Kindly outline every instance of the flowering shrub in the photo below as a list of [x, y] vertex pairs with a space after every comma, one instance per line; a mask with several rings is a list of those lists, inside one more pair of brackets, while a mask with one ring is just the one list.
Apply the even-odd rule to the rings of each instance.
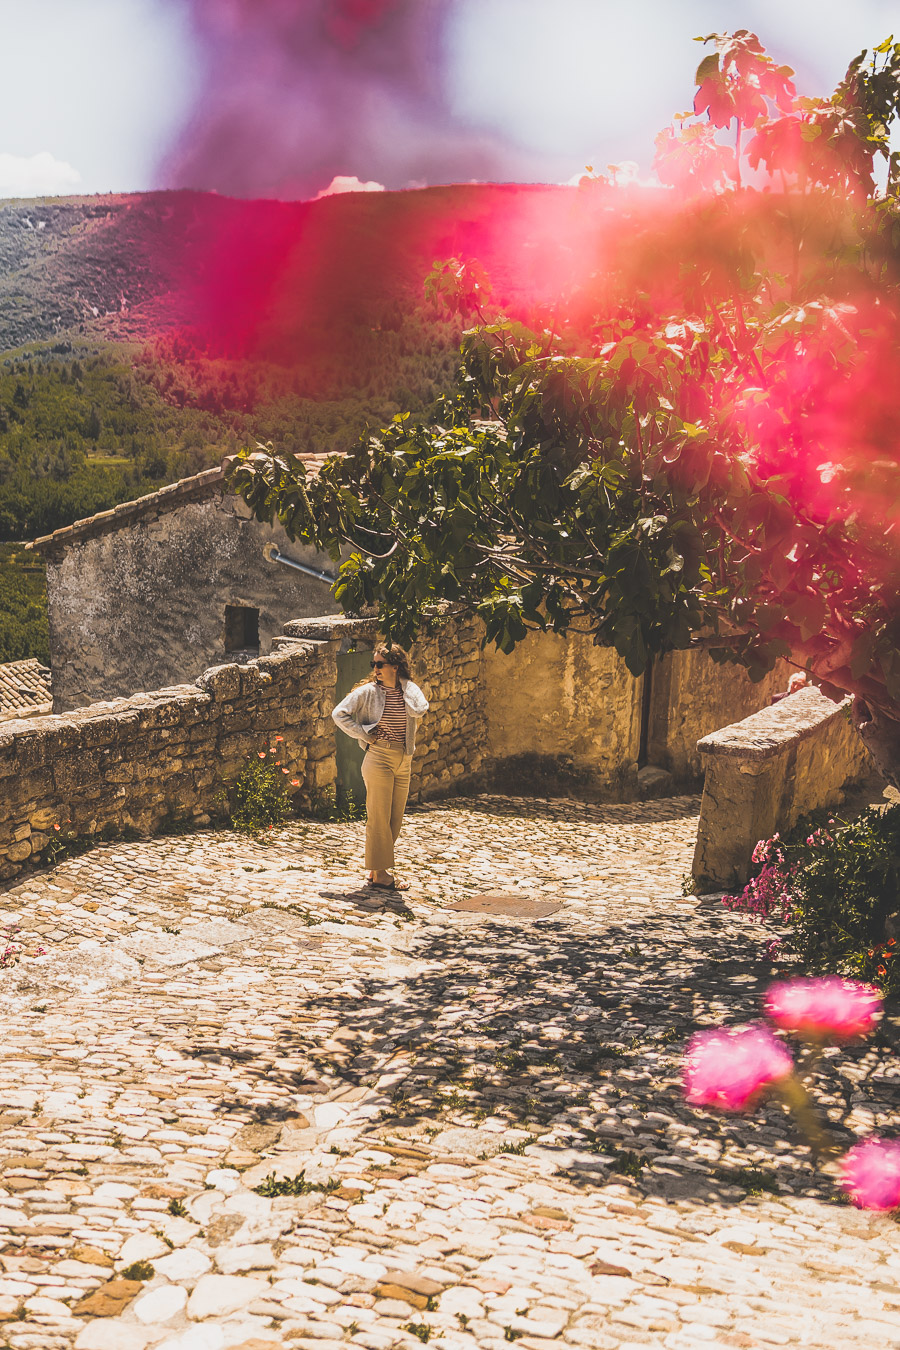
[[234, 828], [245, 833], [256, 834], [283, 824], [291, 812], [291, 803], [286, 790], [288, 786], [299, 787], [299, 780], [291, 777], [290, 770], [282, 763], [279, 743], [284, 739], [278, 735], [268, 749], [256, 752], [242, 771], [229, 793], [230, 820]]
[[790, 1074], [793, 1069], [793, 1061], [785, 1046], [761, 1025], [744, 1028], [732, 1028], [699, 1033], [693, 1037], [687, 1048], [685, 1060], [685, 1086], [687, 1101], [694, 1105], [710, 1106], [727, 1111], [741, 1111], [747, 1109], [771, 1083]]
[[771, 839], [758, 842], [752, 854], [752, 863], [760, 865], [760, 871], [749, 882], [740, 896], [725, 896], [722, 901], [726, 908], [745, 911], [762, 921], [772, 919], [777, 922], [789, 923], [793, 916], [793, 882], [798, 869], [796, 864], [787, 863], [780, 836], [777, 832]]
[[759, 920], [788, 926], [788, 934], [767, 944], [767, 957], [796, 956], [809, 970], [866, 980], [891, 993], [900, 993], [900, 949], [900, 805], [882, 811], [870, 808], [849, 825], [831, 817], [815, 829], [803, 823], [783, 839], [779, 834], [758, 844], [752, 858], [759, 869], [740, 895], [724, 897], [723, 905]]
[[15, 941], [13, 930], [9, 928], [4, 928], [0, 937], [0, 968], [5, 968], [17, 964], [22, 949], [20, 944]]
[[[752, 1110], [765, 1094], [778, 1096], [794, 1118], [817, 1158], [836, 1158], [841, 1149], [819, 1119], [802, 1080], [819, 1057], [823, 1044], [864, 1035], [873, 1029], [881, 1011], [881, 994], [871, 987], [839, 979], [799, 979], [770, 987], [764, 1005], [771, 1018], [810, 1046], [797, 1072], [788, 1049], [762, 1023], [742, 1028], [722, 1028], [697, 1034], [686, 1048], [684, 1064], [685, 1096], [691, 1104], [735, 1112]], [[859, 1207], [887, 1210], [900, 1208], [900, 1142], [872, 1137], [853, 1146], [841, 1160], [841, 1186]]]
[[860, 1207], [881, 1210], [890, 1210], [900, 1207], [900, 1142], [872, 1138], [855, 1145], [842, 1159], [844, 1189]]
[[881, 1009], [881, 996], [875, 988], [835, 977], [813, 980], [800, 979], [779, 983], [769, 987], [765, 1005], [767, 1014], [776, 1025], [810, 1041], [847, 1040], [863, 1036], [873, 1030]]
[[[17, 923], [0, 928], [0, 969], [17, 965], [23, 953], [23, 946], [18, 940], [19, 936]], [[39, 945], [32, 954], [39, 957], [47, 955], [47, 949]]]

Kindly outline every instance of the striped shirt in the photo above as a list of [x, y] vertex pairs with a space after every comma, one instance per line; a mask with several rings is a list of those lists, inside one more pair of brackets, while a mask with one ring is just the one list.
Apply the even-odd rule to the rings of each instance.
[[406, 708], [402, 689], [398, 684], [395, 688], [385, 688], [385, 702], [383, 714], [377, 725], [378, 738], [405, 747], [407, 719]]

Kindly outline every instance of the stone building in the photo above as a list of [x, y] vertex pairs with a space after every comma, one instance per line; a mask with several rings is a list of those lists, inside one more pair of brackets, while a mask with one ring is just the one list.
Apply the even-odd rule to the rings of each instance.
[[317, 571], [334, 571], [329, 557], [290, 541], [281, 526], [268, 527], [255, 519], [243, 500], [225, 489], [221, 466], [206, 471], [37, 539], [28, 546], [46, 558], [53, 708], [58, 713], [96, 702], [193, 680], [213, 665], [265, 656], [287, 619], [331, 613], [335, 605], [329, 583], [265, 558], [266, 545]]
[[[329, 558], [288, 540], [283, 529], [259, 523], [242, 500], [225, 489], [222, 468], [214, 468], [36, 540], [29, 546], [46, 557], [54, 712], [67, 712], [86, 705], [197, 680], [208, 668], [245, 662], [276, 652], [283, 632], [299, 640], [330, 641], [340, 632], [334, 700], [368, 671], [368, 621], [338, 619], [329, 583], [266, 559], [271, 548], [322, 573], [334, 568]], [[464, 631], [477, 650], [466, 652], [473, 682], [466, 692], [436, 688], [441, 711], [431, 723], [441, 736], [455, 736], [462, 709], [478, 709], [477, 725], [490, 731], [462, 736], [455, 765], [442, 765], [440, 787], [489, 765], [523, 783], [576, 794], [598, 791], [622, 797], [657, 793], [701, 778], [700, 738], [767, 706], [774, 691], [785, 688], [789, 671], [783, 664], [756, 686], [737, 668], [716, 666], [702, 648], [668, 654], [635, 680], [613, 650], [594, 646], [588, 637], [531, 633], [510, 657], [480, 644], [480, 627]], [[352, 749], [339, 743], [338, 778], [360, 790]], [[427, 641], [416, 654], [427, 670], [435, 651]]]

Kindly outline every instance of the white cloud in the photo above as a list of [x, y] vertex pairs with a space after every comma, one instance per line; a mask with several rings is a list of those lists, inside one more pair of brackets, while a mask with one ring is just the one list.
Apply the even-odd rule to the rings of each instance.
[[32, 197], [69, 194], [76, 191], [81, 181], [81, 174], [68, 162], [58, 159], [48, 152], [44, 151], [30, 156], [15, 155], [7, 152], [0, 152], [0, 198]]
[[352, 192], [372, 192], [385, 190], [384, 185], [373, 180], [363, 181], [354, 176], [339, 176], [334, 177], [328, 187], [320, 190], [316, 196], [316, 200], [331, 195]]

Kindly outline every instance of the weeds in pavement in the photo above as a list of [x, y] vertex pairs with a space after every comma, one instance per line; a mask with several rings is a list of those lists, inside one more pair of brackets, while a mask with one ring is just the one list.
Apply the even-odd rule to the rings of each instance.
[[155, 1274], [155, 1267], [148, 1261], [144, 1260], [140, 1260], [133, 1263], [118, 1273], [119, 1278], [127, 1280], [147, 1281], [153, 1278]]
[[365, 803], [360, 801], [352, 789], [337, 788], [330, 786], [310, 793], [310, 806], [305, 814], [318, 821], [338, 823], [345, 823], [364, 820], [366, 816]]
[[720, 1167], [713, 1170], [717, 1178], [724, 1182], [744, 1189], [748, 1195], [761, 1195], [765, 1193], [776, 1195], [780, 1194], [780, 1189], [774, 1175], [762, 1169], [749, 1167], [733, 1168]]
[[529, 1135], [515, 1143], [506, 1143], [502, 1145], [498, 1151], [503, 1154], [518, 1155], [523, 1155], [527, 1147], [538, 1142], [538, 1137], [533, 1135]]
[[323, 1183], [306, 1180], [305, 1171], [291, 1178], [277, 1178], [274, 1172], [270, 1173], [259, 1186], [252, 1188], [256, 1193], [267, 1198], [275, 1198], [281, 1196], [298, 1196], [316, 1192], [328, 1194], [340, 1188], [342, 1182], [336, 1178], [329, 1178]]

